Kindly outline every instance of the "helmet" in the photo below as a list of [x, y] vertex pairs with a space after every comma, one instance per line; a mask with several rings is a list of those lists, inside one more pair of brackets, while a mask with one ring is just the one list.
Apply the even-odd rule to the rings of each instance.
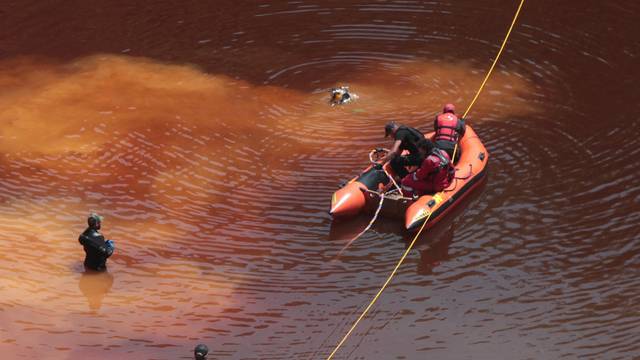
[[344, 92], [339, 89], [333, 89], [331, 93], [332, 93], [331, 101], [336, 102], [340, 102], [342, 99], [344, 95]]
[[194, 356], [196, 360], [205, 360], [208, 353], [209, 350], [207, 346], [203, 344], [199, 344], [195, 347], [194, 352]]
[[448, 103], [444, 106], [443, 111], [443, 113], [455, 113], [455, 106], [453, 104], [449, 103]]

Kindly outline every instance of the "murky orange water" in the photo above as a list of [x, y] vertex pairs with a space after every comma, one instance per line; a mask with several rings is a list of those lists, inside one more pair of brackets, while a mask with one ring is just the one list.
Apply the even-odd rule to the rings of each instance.
[[[391, 118], [427, 131], [442, 103], [452, 101], [462, 109], [471, 101], [518, 5], [498, 1], [418, 2], [280, 2], [276, 3], [130, 2], [48, 3], [1, 3], [0, 77], [0, 350], [5, 358], [87, 359], [188, 359], [195, 343], [208, 343], [214, 358], [245, 359], [325, 358], [376, 291], [401, 254], [407, 239], [399, 222], [382, 219], [337, 260], [336, 253], [370, 220], [367, 216], [345, 223], [332, 223], [327, 213], [331, 192], [367, 164], [366, 151], [384, 143], [382, 127]], [[637, 67], [640, 50], [636, 24], [640, 6], [626, 2], [538, 2], [527, 4], [502, 60], [469, 118], [492, 155], [488, 182], [454, 215], [425, 235], [373, 310], [338, 354], [339, 359], [538, 359], [581, 358], [627, 359], [640, 356], [640, 230], [640, 195], [637, 138], [640, 134]], [[90, 211], [104, 215], [103, 233], [117, 243], [106, 274], [84, 274], [82, 249], [76, 240]], [[347, 83], [361, 99], [344, 107], [328, 107], [326, 88]]]

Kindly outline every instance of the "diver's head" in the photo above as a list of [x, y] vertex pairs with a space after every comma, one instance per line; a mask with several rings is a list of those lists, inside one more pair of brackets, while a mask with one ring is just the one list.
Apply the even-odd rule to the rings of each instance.
[[194, 352], [194, 358], [197, 360], [205, 360], [209, 350], [207, 346], [203, 344], [199, 344], [195, 347]]
[[102, 217], [97, 214], [93, 213], [91, 213], [87, 220], [88, 224], [89, 227], [93, 229], [98, 230], [102, 227], [101, 226]]
[[348, 88], [346, 87], [341, 87], [339, 88], [332, 88], [330, 92], [331, 92], [331, 100], [329, 100], [333, 103], [338, 103], [342, 102], [345, 98], [348, 98]]

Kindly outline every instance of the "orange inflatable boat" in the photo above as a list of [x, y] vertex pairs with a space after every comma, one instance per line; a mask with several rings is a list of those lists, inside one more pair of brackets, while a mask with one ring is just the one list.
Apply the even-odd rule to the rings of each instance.
[[[470, 193], [481, 184], [485, 177], [489, 154], [474, 130], [467, 124], [465, 134], [460, 141], [458, 150], [461, 155], [455, 166], [455, 177], [450, 186], [440, 193], [424, 195], [417, 198], [404, 197], [398, 190], [397, 184], [393, 184], [392, 190], [384, 194], [383, 202], [379, 211], [382, 216], [403, 219], [407, 230], [417, 231], [428, 217], [428, 222], [424, 227], [429, 228], [438, 222]], [[382, 149], [376, 149], [369, 155], [373, 163], [359, 175], [351, 180], [333, 194], [329, 213], [335, 218], [342, 218], [354, 216], [361, 212], [372, 212], [378, 210], [382, 194], [382, 189], [387, 188], [393, 174], [393, 171], [388, 163], [383, 165], [376, 162], [373, 156]], [[434, 134], [430, 133], [426, 136], [432, 139]]]

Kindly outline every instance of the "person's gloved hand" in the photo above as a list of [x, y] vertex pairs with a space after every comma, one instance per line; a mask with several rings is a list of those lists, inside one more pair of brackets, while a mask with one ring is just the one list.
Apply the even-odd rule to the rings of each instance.
[[113, 240], [106, 240], [105, 242], [107, 246], [111, 248], [113, 250], [115, 250], [115, 244]]

